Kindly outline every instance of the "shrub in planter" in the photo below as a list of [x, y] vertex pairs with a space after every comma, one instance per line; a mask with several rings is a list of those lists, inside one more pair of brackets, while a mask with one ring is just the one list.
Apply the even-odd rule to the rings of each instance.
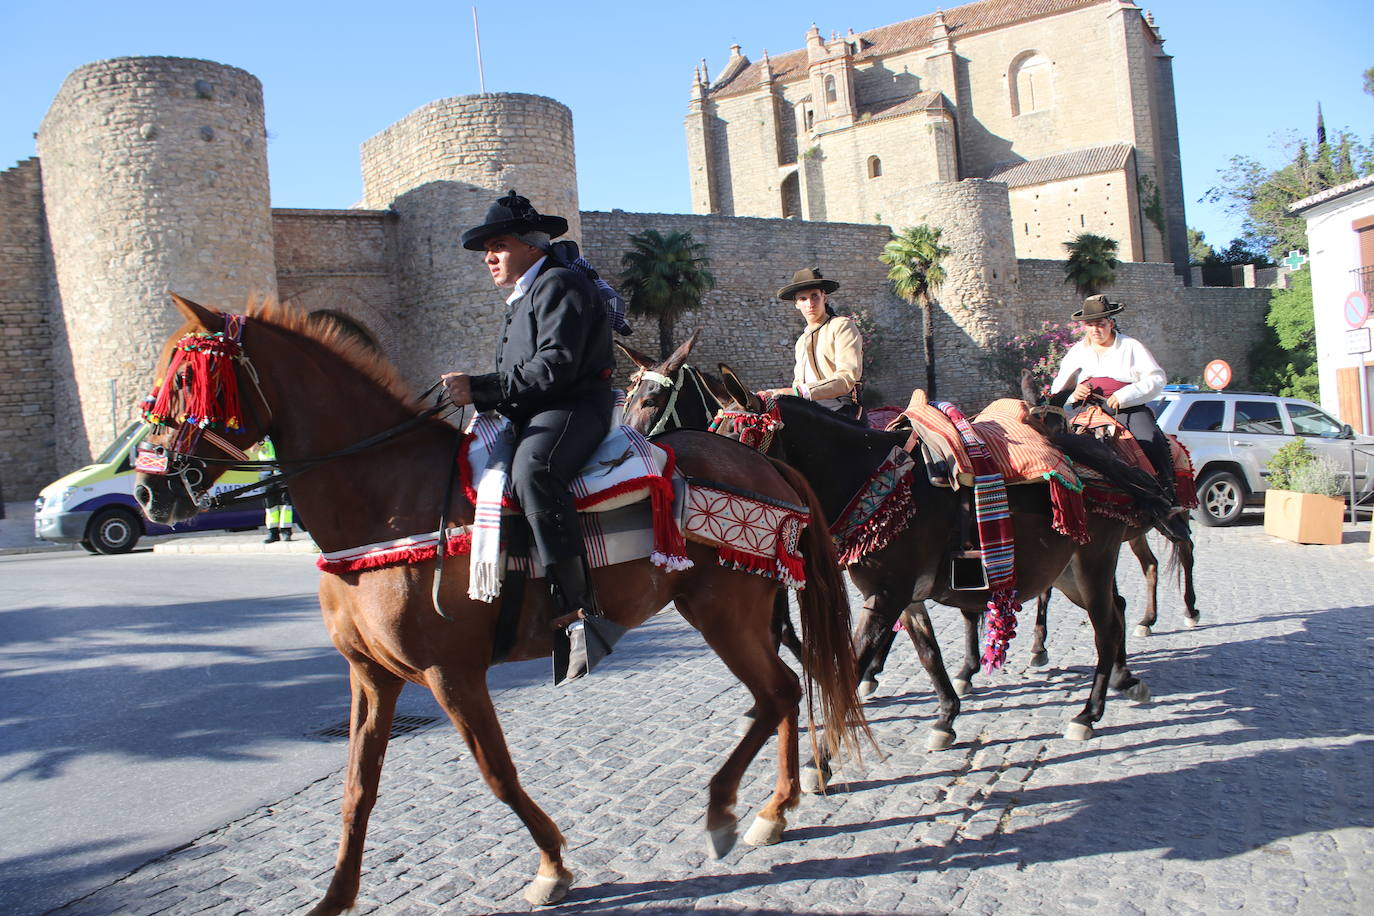
[[1269, 488], [1266, 492], [1264, 526], [1267, 533], [1300, 543], [1317, 544], [1341, 544], [1344, 501], [1340, 498], [1341, 486], [1337, 471], [1332, 463], [1307, 449], [1303, 439], [1299, 438], [1279, 449], [1267, 465]]

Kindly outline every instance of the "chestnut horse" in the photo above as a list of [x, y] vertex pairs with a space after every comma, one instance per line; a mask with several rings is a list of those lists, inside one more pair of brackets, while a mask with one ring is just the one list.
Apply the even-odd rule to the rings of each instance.
[[[223, 459], [270, 434], [281, 466], [307, 468], [290, 480], [291, 495], [322, 551], [331, 552], [439, 530], [444, 490], [459, 432], [438, 419], [414, 421], [421, 409], [386, 362], [300, 314], [278, 306], [264, 306], [241, 318], [241, 349], [231, 370], [242, 399], [243, 426], [185, 444], [183, 429], [158, 428], [149, 439], [171, 463], [164, 472], [138, 475], [137, 498], [150, 519], [167, 524], [192, 517], [214, 477], [233, 461]], [[554, 904], [565, 896], [574, 876], [563, 864], [561, 831], [522, 788], [489, 695], [485, 675], [492, 660], [500, 606], [468, 599], [468, 556], [451, 556], [444, 562], [440, 591], [433, 597], [434, 561], [321, 576], [319, 597], [330, 638], [349, 664], [352, 704], [341, 841], [331, 883], [311, 914], [338, 914], [354, 905], [358, 894], [366, 826], [373, 807], [397, 697], [406, 681], [429, 688], [466, 742], [489, 788], [519, 816], [539, 849], [539, 866], [524, 898], [534, 904]], [[644, 622], [671, 601], [752, 694], [760, 715], [709, 783], [706, 824], [712, 856], [721, 856], [735, 844], [735, 795], [743, 773], [773, 731], [779, 738], [776, 788], [744, 840], [757, 845], [780, 841], [787, 811], [799, 804], [798, 719], [802, 685], [777, 654], [769, 632], [776, 582], [719, 565], [714, 548], [690, 542], [691, 569], [669, 572], [645, 559], [597, 569], [592, 577], [605, 617], [629, 628]], [[812, 518], [802, 537], [806, 585], [799, 598], [806, 658], [808, 708], [814, 696], [826, 723], [826, 750], [854, 749], [866, 728], [857, 696], [846, 594], [816, 495], [798, 474], [741, 446], [702, 432], [683, 431], [663, 438], [683, 472], [809, 509]], [[514, 646], [505, 661], [550, 656], [552, 606], [546, 590], [534, 582], [525, 592]], [[194, 382], [170, 362], [176, 348], [229, 327], [223, 313], [174, 297], [188, 323], [163, 348], [158, 377], [178, 393]], [[472, 525], [474, 510], [459, 487], [446, 509], [454, 525]], [[385, 442], [378, 433], [401, 430]]]

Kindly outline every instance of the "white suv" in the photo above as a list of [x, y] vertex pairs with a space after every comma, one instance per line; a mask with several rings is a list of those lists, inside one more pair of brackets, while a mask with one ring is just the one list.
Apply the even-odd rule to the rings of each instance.
[[1190, 453], [1196, 476], [1200, 506], [1196, 514], [1203, 525], [1220, 526], [1236, 523], [1246, 505], [1263, 503], [1268, 461], [1280, 447], [1300, 436], [1308, 447], [1330, 459], [1347, 482], [1354, 462], [1356, 491], [1367, 495], [1374, 480], [1374, 437], [1354, 435], [1349, 425], [1339, 423], [1315, 405], [1304, 400], [1246, 392], [1219, 392], [1190, 390], [1193, 386], [1168, 386], [1162, 396], [1150, 404], [1163, 431], [1176, 435]]

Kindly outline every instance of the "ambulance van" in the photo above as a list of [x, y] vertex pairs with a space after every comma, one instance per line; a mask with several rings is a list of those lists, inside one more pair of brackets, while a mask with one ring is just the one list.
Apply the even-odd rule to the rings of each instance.
[[[264, 503], [260, 497], [227, 509], [202, 512], [190, 520], [170, 527], [147, 521], [133, 497], [135, 474], [133, 463], [139, 443], [152, 427], [138, 422], [124, 431], [92, 464], [72, 472], [43, 488], [35, 503], [34, 521], [36, 538], [57, 543], [78, 543], [88, 552], [109, 555], [130, 552], [142, 536], [177, 532], [216, 530], [243, 531], [258, 528], [264, 522]], [[221, 476], [212, 490], [215, 494], [257, 480], [256, 471], [230, 471]]]

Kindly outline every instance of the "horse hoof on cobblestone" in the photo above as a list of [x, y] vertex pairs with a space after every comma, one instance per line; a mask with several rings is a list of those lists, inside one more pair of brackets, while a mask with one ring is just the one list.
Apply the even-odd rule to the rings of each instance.
[[527, 903], [537, 906], [547, 906], [559, 903], [566, 897], [567, 893], [573, 882], [573, 874], [566, 869], [561, 869], [560, 874], [553, 876], [537, 875], [525, 890], [523, 896]]
[[732, 820], [728, 823], [716, 828], [707, 830], [708, 842], [708, 853], [711, 859], [718, 860], [722, 858], [732, 850], [736, 843], [737, 837], [737, 820]]
[[972, 688], [971, 681], [960, 678], [953, 678], [952, 683], [957, 695], [962, 698], [967, 697], [972, 693]]
[[827, 790], [829, 782], [833, 774], [831, 769], [827, 764], [819, 767], [812, 763], [808, 763], [800, 769], [800, 785], [802, 793], [811, 794], [823, 794]]
[[1077, 722], [1071, 722], [1067, 728], [1064, 736], [1067, 740], [1078, 741], [1083, 741], [1090, 740], [1094, 735], [1093, 727], [1089, 724], [1085, 724]]
[[1139, 703], [1146, 703], [1151, 701], [1152, 697], [1152, 692], [1146, 683], [1142, 681], [1138, 681], [1125, 690], [1121, 691], [1124, 696], [1133, 701]]
[[1184, 621], [1186, 627], [1190, 629], [1195, 628], [1200, 624], [1200, 612], [1192, 616], [1185, 616]]
[[929, 751], [937, 751], [947, 749], [953, 745], [956, 735], [952, 729], [933, 727], [926, 743], [926, 749]]
[[860, 698], [867, 698], [876, 692], [878, 682], [876, 678], [868, 678], [861, 681], [858, 686], [857, 693]]
[[1033, 653], [1030, 659], [1030, 666], [1038, 668], [1043, 668], [1048, 666], [1049, 662], [1048, 652], [1044, 649]]
[[1140, 624], [1135, 627], [1133, 635], [1137, 637], [1147, 637], [1152, 635], [1152, 629], [1146, 625]]
[[777, 844], [781, 841], [786, 825], [786, 820], [771, 820], [760, 815], [756, 817], [751, 827], [744, 837], [744, 843], [753, 846], [765, 846]]

